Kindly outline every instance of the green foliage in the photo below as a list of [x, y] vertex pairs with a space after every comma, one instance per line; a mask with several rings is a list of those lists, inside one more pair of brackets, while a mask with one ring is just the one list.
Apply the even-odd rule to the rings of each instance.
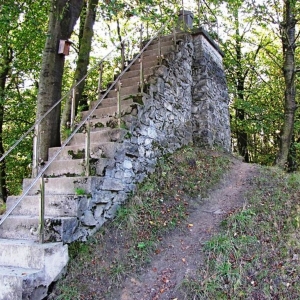
[[3, 203], [1, 204], [0, 205], [0, 215], [4, 214], [6, 210], [6, 205], [7, 204]]
[[[9, 148], [34, 122], [37, 90], [35, 85], [38, 79], [40, 69], [39, 68], [41, 55], [45, 40], [45, 28], [47, 17], [47, 11], [49, 7], [49, 1], [12, 1], [8, 0], [0, 6], [0, 41], [1, 39], [0, 54], [0, 118], [3, 146], [4, 150], [8, 150]], [[31, 171], [30, 166], [31, 162], [32, 142], [32, 136], [28, 136], [6, 160], [7, 188], [10, 194], [16, 194], [20, 193], [22, 178], [30, 176]]]
[[75, 190], [75, 194], [78, 195], [86, 195], [86, 191], [82, 188], [76, 188]]
[[298, 202], [300, 193], [299, 184], [299, 174], [286, 175], [277, 169], [264, 169], [253, 181], [253, 186], [246, 196], [248, 206], [229, 215], [223, 223], [223, 228], [221, 232], [206, 243], [204, 256], [206, 267], [199, 271], [197, 278], [185, 280], [182, 287], [189, 299], [235, 299], [260, 297], [262, 299], [284, 299], [297, 298], [300, 290], [299, 278], [300, 270], [298, 262], [299, 244], [300, 208]]

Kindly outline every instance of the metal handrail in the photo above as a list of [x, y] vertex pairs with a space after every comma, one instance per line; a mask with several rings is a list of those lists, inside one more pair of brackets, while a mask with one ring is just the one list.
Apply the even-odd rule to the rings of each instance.
[[[167, 23], [161, 27], [157, 32], [146, 44], [136, 56], [124, 69], [106, 91], [90, 112], [78, 125], [74, 130], [71, 135], [67, 138], [60, 148], [53, 156], [44, 166], [39, 172], [35, 178], [29, 186], [23, 193], [14, 205], [8, 210], [6, 212], [1, 218], [0, 223], [0, 227], [6, 219], [25, 197], [29, 192], [33, 186], [37, 183], [47, 169], [58, 156], [61, 152], [67, 145], [82, 126], [87, 122], [94, 112], [98, 107], [102, 101], [121, 78], [124, 74], [133, 64], [141, 55], [154, 39], [158, 37], [160, 33], [164, 30], [167, 25]], [[51, 110], [60, 102], [58, 102], [50, 108], [48, 112], [43, 115], [43, 118], [49, 114], [50, 110]], [[43, 120], [39, 119], [31, 128], [31, 130]], [[86, 78], [87, 75], [77, 82], [77, 86], [82, 80]], [[6, 155], [3, 155], [0, 160], [7, 156], [7, 152]], [[59, 100], [60, 101], [67, 95], [71, 92], [68, 92], [64, 97]], [[101, 62], [109, 55], [107, 55], [101, 60]], [[10, 153], [11, 151], [14, 149], [10, 149]], [[25, 134], [21, 137], [26, 136]]]
[[4, 160], [4, 158], [8, 156], [17, 146], [17, 145], [27, 137], [30, 132], [34, 130], [36, 126], [40, 124], [43, 119], [59, 104], [61, 103], [61, 101], [71, 94], [74, 89], [84, 80], [86, 79], [88, 75], [103, 63], [105, 59], [107, 59], [113, 52], [114, 51], [120, 47], [121, 43], [130, 38], [130, 37], [129, 33], [125, 38], [111, 49], [97, 64], [88, 71], [86, 75], [79, 80], [76, 84], [72, 86], [70, 90], [65, 94], [51, 107], [50, 107], [48, 111], [43, 115], [25, 132], [0, 158], [0, 162]]

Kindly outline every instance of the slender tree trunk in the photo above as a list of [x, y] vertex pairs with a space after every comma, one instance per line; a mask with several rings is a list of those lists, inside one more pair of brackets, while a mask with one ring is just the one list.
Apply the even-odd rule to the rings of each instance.
[[[7, 50], [3, 55], [0, 62], [0, 156], [4, 155], [3, 136], [4, 113], [5, 95], [5, 91], [7, 78], [10, 70], [10, 64], [12, 60], [12, 53], [10, 53], [10, 50]], [[6, 202], [6, 199], [8, 194], [6, 184], [6, 169], [5, 160], [3, 160], [0, 164], [0, 199]]]
[[[85, 20], [82, 32], [82, 35], [80, 39], [80, 45], [78, 58], [77, 65], [74, 77], [74, 85], [82, 79], [87, 73], [87, 68], [88, 68], [91, 49], [92, 40], [94, 32], [93, 33], [93, 28], [95, 21], [96, 15], [96, 11], [99, 0], [88, 0], [88, 5], [85, 17]], [[68, 122], [70, 122], [71, 114], [71, 99], [67, 99], [65, 107], [62, 118], [62, 127], [67, 127]], [[85, 80], [84, 80], [76, 87], [75, 102], [75, 113], [77, 113], [78, 107], [82, 98], [82, 95], [84, 90]]]
[[295, 99], [296, 98], [295, 75], [295, 52], [296, 46], [295, 29], [296, 25], [295, 12], [296, 0], [285, 0], [284, 3], [284, 22], [280, 25], [282, 26], [281, 30], [284, 60], [283, 63], [283, 72], [285, 83], [284, 113], [284, 119], [283, 126], [281, 132], [279, 150], [277, 157], [276, 163], [279, 167], [284, 168], [287, 166], [289, 152], [291, 145], [293, 133], [294, 125], [295, 112], [297, 107]]
[[[3, 132], [4, 112], [4, 98], [5, 90], [6, 80], [8, 73], [9, 68], [5, 68], [0, 74], [0, 126], [0, 155], [1, 157], [4, 153], [3, 140]], [[0, 164], [0, 199], [6, 202], [7, 195], [6, 182], [6, 175], [5, 160], [3, 160]]]
[[[237, 93], [237, 97], [242, 103], [244, 100], [245, 78], [246, 75], [243, 74], [242, 65], [242, 52], [241, 37], [239, 27], [240, 27], [239, 18], [239, 14], [238, 9], [234, 12], [236, 36], [235, 39], [236, 44], [235, 47], [236, 53], [237, 75], [237, 87], [236, 85]], [[241, 155], [245, 162], [249, 162], [248, 147], [248, 136], [244, 129], [243, 130], [243, 125], [237, 127], [236, 135], [237, 137], [237, 144], [239, 155]], [[236, 111], [236, 118], [238, 121], [238, 123], [242, 123], [245, 119], [245, 110], [239, 107]]]
[[[37, 97], [37, 120], [48, 111], [61, 97], [62, 80], [65, 58], [63, 54], [58, 54], [59, 41], [69, 39], [82, 8], [84, 0], [52, 0], [51, 10], [49, 14], [48, 34], [43, 54], [42, 64], [40, 76], [38, 96]], [[48, 149], [51, 147], [60, 146], [60, 105], [57, 105], [55, 109], [40, 123], [40, 143], [38, 147], [38, 157], [44, 161], [48, 159]]]

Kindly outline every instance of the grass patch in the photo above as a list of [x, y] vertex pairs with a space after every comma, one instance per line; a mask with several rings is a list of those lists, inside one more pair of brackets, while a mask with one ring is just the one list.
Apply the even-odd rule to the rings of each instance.
[[72, 245], [72, 258], [68, 268], [68, 274], [64, 279], [59, 281], [54, 290], [54, 294], [62, 299], [68, 299], [70, 291], [77, 294], [72, 294], [73, 299], [108, 299], [123, 281], [125, 277], [138, 272], [148, 265], [154, 255], [159, 252], [159, 245], [164, 236], [176, 228], [183, 226], [191, 208], [191, 200], [205, 198], [208, 194], [210, 189], [218, 183], [228, 169], [229, 159], [224, 154], [208, 152], [195, 147], [185, 147], [175, 153], [159, 160], [156, 170], [138, 188], [137, 192], [130, 198], [126, 204], [119, 209], [114, 220], [105, 224], [98, 233], [89, 240], [87, 244], [79, 243]]
[[4, 214], [6, 211], [6, 204], [1, 201], [0, 204], [0, 215]]
[[199, 271], [197, 278], [189, 278], [184, 281], [181, 288], [185, 293], [187, 299], [298, 299], [300, 292], [300, 268], [299, 264], [300, 254], [300, 234], [299, 230], [300, 222], [300, 207], [299, 203], [300, 193], [300, 174], [286, 174], [275, 168], [261, 169], [261, 175], [254, 180], [253, 189], [247, 195], [248, 206], [228, 216], [223, 222], [222, 231], [205, 244], [206, 267]]

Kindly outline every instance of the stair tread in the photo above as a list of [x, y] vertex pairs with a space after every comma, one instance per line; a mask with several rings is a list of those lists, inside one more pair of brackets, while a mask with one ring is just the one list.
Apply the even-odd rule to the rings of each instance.
[[42, 270], [40, 269], [27, 268], [10, 266], [0, 266], [0, 276], [9, 276], [24, 277], [24, 278], [30, 275], [36, 274], [42, 272]]
[[12, 239], [0, 238], [0, 245], [6, 245], [4, 244], [11, 245], [21, 246], [23, 245], [28, 246], [32, 246], [42, 248], [49, 248], [49, 246], [63, 245], [63, 243], [61, 242], [42, 243], [40, 243], [36, 241], [24, 239]]
[[[38, 219], [39, 219], [39, 216], [33, 215], [10, 215], [6, 218], [8, 219], [11, 218], [15, 219], [20, 218], [33, 219], [31, 220]], [[45, 215], [44, 218], [47, 219], [45, 218], [54, 219], [61, 219], [65, 220], [77, 218], [78, 217], [72, 216], [57, 216], [57, 217]]]

